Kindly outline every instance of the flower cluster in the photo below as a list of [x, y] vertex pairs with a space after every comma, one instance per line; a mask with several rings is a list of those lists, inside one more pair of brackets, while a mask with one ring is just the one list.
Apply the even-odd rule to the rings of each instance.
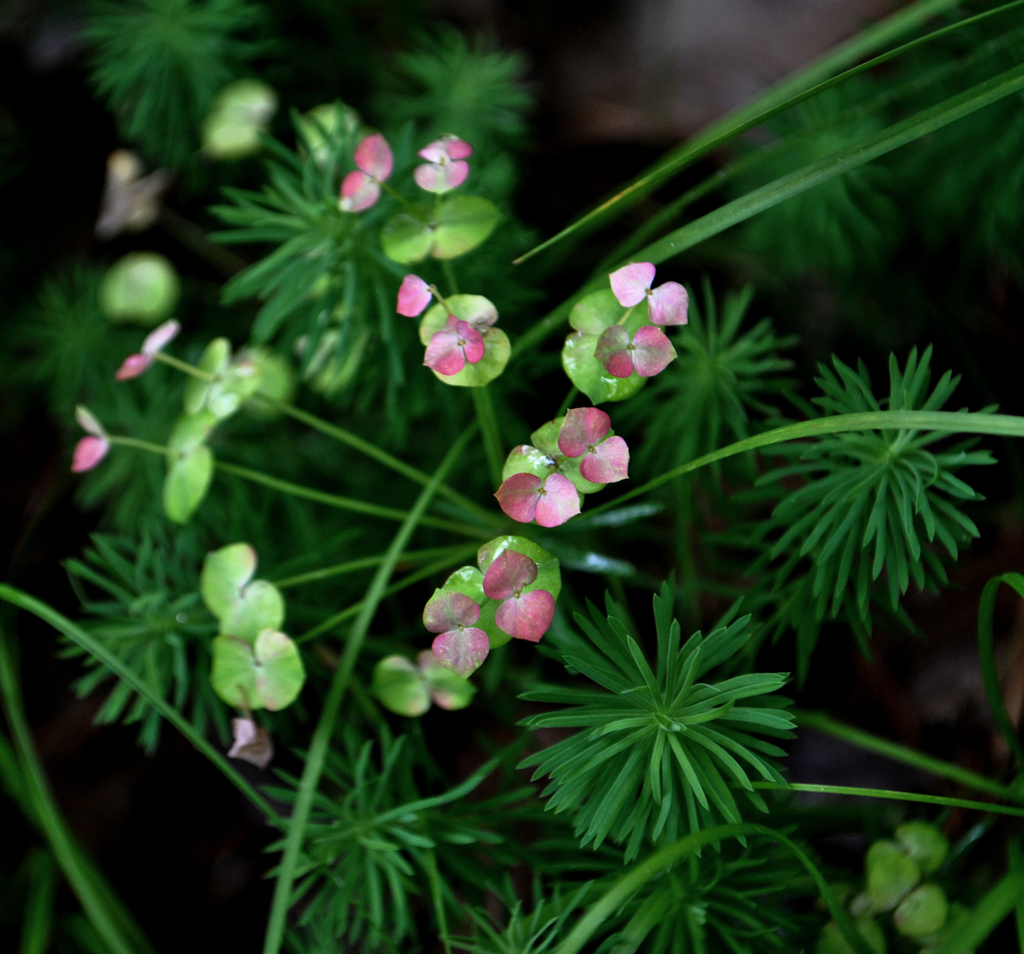
[[492, 646], [499, 646], [514, 638], [537, 643], [550, 626], [554, 616], [556, 598], [561, 586], [558, 561], [544, 549], [523, 538], [503, 537], [486, 544], [478, 553], [478, 568], [465, 567], [450, 576], [442, 588], [437, 589], [424, 608], [423, 621], [427, 630], [436, 635], [432, 645], [433, 655], [442, 666], [462, 677], [468, 676], [484, 662]]
[[[339, 208], [345, 212], [362, 212], [376, 204], [381, 194], [381, 186], [392, 174], [394, 162], [392, 150], [384, 136], [377, 132], [364, 138], [355, 149], [354, 160], [357, 169], [346, 175], [341, 184]], [[417, 185], [428, 193], [443, 194], [461, 185], [468, 176], [470, 169], [467, 159], [473, 152], [473, 148], [463, 140], [453, 135], [445, 135], [420, 150], [418, 155], [428, 161], [414, 168], [413, 178]]]
[[519, 522], [528, 523], [535, 520], [542, 527], [553, 527], [564, 523], [580, 512], [582, 495], [601, 490], [608, 483], [628, 478], [629, 450], [624, 438], [612, 435], [610, 416], [596, 407], [570, 409], [565, 416], [548, 423], [532, 435], [533, 445], [519, 445], [510, 452], [503, 471], [503, 481], [495, 496], [506, 515]]
[[165, 322], [152, 331], [144, 340], [140, 352], [127, 356], [115, 374], [116, 380], [121, 381], [138, 377], [151, 367], [157, 354], [179, 334], [181, 325], [174, 319]]

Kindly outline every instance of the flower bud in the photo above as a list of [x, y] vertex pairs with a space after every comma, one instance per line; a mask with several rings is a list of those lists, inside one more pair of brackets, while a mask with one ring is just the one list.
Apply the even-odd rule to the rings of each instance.
[[942, 927], [946, 920], [949, 908], [945, 894], [941, 888], [933, 884], [923, 884], [910, 893], [897, 907], [893, 916], [895, 927], [900, 933], [910, 937], [923, 937], [934, 933]]
[[101, 309], [110, 321], [117, 323], [129, 322], [150, 326], [169, 316], [176, 306], [180, 295], [180, 282], [172, 263], [162, 255], [152, 252], [133, 252], [124, 256], [112, 265], [104, 277], [99, 292]]
[[924, 874], [930, 874], [940, 867], [948, 854], [949, 842], [937, 827], [925, 821], [911, 821], [901, 825], [896, 829], [895, 837], [907, 854], [916, 861]]
[[871, 900], [873, 911], [889, 911], [896, 907], [921, 879], [921, 871], [916, 861], [909, 857], [896, 842], [889, 840], [882, 840], [874, 843], [869, 850], [866, 858], [867, 880], [867, 893]]

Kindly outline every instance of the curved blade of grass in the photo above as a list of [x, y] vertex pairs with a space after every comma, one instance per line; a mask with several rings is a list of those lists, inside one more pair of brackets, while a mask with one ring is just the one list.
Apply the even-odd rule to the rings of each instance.
[[985, 940], [1024, 897], [1024, 859], [1018, 859], [1010, 868], [1006, 875], [981, 899], [958, 929], [933, 950], [933, 954], [968, 954], [973, 951]]
[[[4, 710], [23, 769], [24, 790], [31, 804], [32, 812], [49, 844], [51, 850], [88, 919], [98, 934], [114, 954], [135, 954], [139, 949], [137, 940], [134, 944], [92, 876], [55, 801], [36, 750], [22, 703], [19, 683], [6, 634], [0, 626], [0, 689], [2, 693]], [[152, 950], [147, 944], [145, 950]]]
[[815, 882], [832, 916], [848, 944], [859, 954], [872, 954], [871, 950], [843, 906], [839, 902], [824, 877], [806, 854], [786, 836], [768, 827], [756, 824], [742, 823], [714, 827], [690, 835], [658, 851], [632, 868], [610, 889], [590, 907], [553, 954], [576, 954], [590, 941], [601, 926], [644, 884], [704, 845], [726, 839], [760, 834], [785, 844], [799, 859]]
[[790, 198], [899, 148], [1024, 88], [1024, 65], [1018, 65], [888, 127], [877, 134], [853, 144], [756, 189], [693, 221], [642, 249], [633, 256], [638, 260], [659, 263]]
[[980, 660], [984, 682], [994, 719], [1016, 760], [1019, 769], [1024, 769], [1024, 749], [1006, 708], [1000, 685], [994, 653], [994, 640], [993, 623], [996, 595], [1001, 583], [1008, 585], [1024, 599], [1024, 575], [1011, 571], [989, 580], [984, 587], [980, 602], [978, 620], [978, 636]]
[[31, 613], [62, 633], [77, 645], [105, 665], [113, 674], [126, 683], [184, 735], [203, 754], [277, 827], [284, 828], [284, 823], [267, 801], [228, 761], [224, 755], [199, 734], [187, 720], [132, 671], [123, 665], [122, 661], [88, 633], [48, 605], [7, 584], [0, 584], [0, 599]]
[[859, 747], [940, 777], [945, 777], [966, 787], [1009, 800], [1016, 800], [1012, 787], [962, 767], [908, 748], [899, 744], [837, 721], [821, 713], [798, 710], [790, 710], [799, 726], [812, 728], [828, 734]]
[[[386, 554], [377, 554], [316, 569], [278, 580], [270, 580], [280, 589], [315, 582], [377, 566], [385, 559]], [[437, 558], [442, 558], [449, 554], [456, 554], [459, 559], [466, 550], [465, 544], [455, 546], [428, 548], [416, 551], [407, 551], [403, 556], [403, 562], [415, 562]]]
[[1024, 817], [1024, 809], [971, 800], [898, 791], [811, 783], [792, 783], [784, 786], [769, 782], [753, 782], [753, 788], [763, 790], [804, 792], [823, 794], [834, 794], [937, 805], [961, 808], [978, 811]]
[[825, 79], [866, 54], [913, 30], [929, 19], [957, 5], [949, 0], [923, 0], [899, 11], [880, 23], [861, 31], [857, 36], [791, 77], [772, 87], [750, 104], [728, 115], [673, 151], [614, 195], [552, 237], [517, 258], [515, 264], [521, 263], [582, 229], [598, 224], [596, 220], [606, 216], [612, 211], [623, 211], [653, 188], [710, 152], [742, 134], [836, 84], [960, 28], [1018, 6], [1018, 0], [935, 31]]
[[788, 441], [860, 430], [894, 430], [903, 429], [955, 433], [987, 434], [1008, 437], [1024, 437], [1024, 417], [993, 414], [931, 411], [879, 411], [829, 416], [772, 429], [737, 442], [681, 465], [589, 511], [590, 517], [620, 506], [628, 500], [642, 495], [677, 478], [724, 459], [756, 449]]
[[408, 513], [387, 551], [386, 556], [373, 578], [334, 675], [309, 746], [292, 813], [289, 821], [262, 954], [277, 954], [283, 942], [295, 875], [305, 829], [323, 768], [339, 708], [369, 628], [395, 566], [431, 500], [477, 428], [473, 423], [454, 443]]

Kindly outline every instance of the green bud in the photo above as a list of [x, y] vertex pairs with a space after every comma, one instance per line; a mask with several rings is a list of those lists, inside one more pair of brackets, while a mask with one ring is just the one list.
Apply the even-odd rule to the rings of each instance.
[[410, 659], [399, 655], [393, 655], [382, 658], [374, 668], [371, 689], [371, 693], [390, 711], [402, 716], [415, 717], [423, 715], [431, 706], [430, 690], [423, 676]]
[[881, 840], [874, 843], [869, 850], [866, 858], [867, 880], [867, 891], [874, 911], [889, 911], [896, 907], [900, 902], [921, 880], [921, 871], [917, 862], [910, 858], [896, 842], [889, 840]]
[[[840, 932], [835, 922], [830, 922], [822, 930], [815, 948], [815, 954], [857, 954], [847, 942]], [[862, 936], [872, 950], [878, 954], [886, 954], [886, 942], [882, 930], [873, 918], [869, 917], [857, 918], [855, 923]]]
[[296, 387], [295, 373], [291, 364], [286, 358], [266, 348], [257, 346], [248, 348], [242, 353], [242, 357], [247, 358], [255, 368], [258, 385], [255, 396], [246, 402], [245, 409], [254, 415], [264, 418], [272, 418], [278, 415], [277, 409], [267, 402], [290, 403], [293, 399]]
[[935, 884], [923, 884], [910, 893], [900, 904], [895, 911], [893, 916], [895, 927], [900, 933], [910, 937], [921, 937], [932, 934], [939, 930], [945, 922], [948, 912], [948, 902], [942, 889]]
[[103, 279], [99, 293], [101, 309], [110, 321], [117, 323], [135, 323], [150, 327], [170, 316], [177, 304], [180, 294], [180, 282], [172, 263], [162, 255], [152, 252], [132, 252], [122, 257], [109, 268]]
[[901, 825], [896, 829], [895, 836], [907, 854], [917, 862], [924, 874], [930, 874], [940, 867], [948, 854], [949, 842], [937, 827], [925, 821], [911, 821]]
[[218, 94], [202, 128], [203, 149], [209, 157], [215, 160], [228, 160], [241, 158], [259, 151], [260, 146], [259, 138], [277, 109], [277, 96], [274, 90], [265, 84], [251, 79], [243, 79], [232, 83], [222, 89]]

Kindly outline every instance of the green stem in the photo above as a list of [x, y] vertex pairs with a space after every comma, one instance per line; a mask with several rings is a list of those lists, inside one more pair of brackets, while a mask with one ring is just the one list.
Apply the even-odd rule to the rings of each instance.
[[849, 795], [863, 797], [930, 804], [1024, 817], [1024, 809], [997, 805], [991, 803], [948, 797], [898, 791], [845, 786], [840, 786], [805, 783], [795, 783], [787, 785], [780, 785], [770, 782], [753, 782], [753, 788], [763, 790]]
[[[476, 544], [456, 550], [448, 556], [436, 561], [405, 577], [385, 590], [383, 596], [387, 597], [396, 594], [411, 585], [476, 554]], [[302, 643], [318, 636], [357, 614], [362, 608], [364, 602], [360, 601], [330, 617], [297, 638], [295, 642]]]
[[218, 750], [203, 738], [185, 718], [105, 646], [54, 609], [20, 590], [5, 584], [0, 584], [0, 599], [31, 613], [62, 633], [82, 649], [94, 657], [141, 696], [169, 722], [176, 728], [203, 754], [276, 826], [283, 829], [284, 822], [265, 799], [228, 761]]
[[1024, 860], [1016, 860], [1000, 882], [984, 895], [961, 925], [950, 934], [937, 948], [933, 949], [933, 954], [968, 954], [978, 948], [1003, 920], [1024, 898]]
[[125, 446], [144, 450], [161, 455], [166, 455], [169, 450], [166, 446], [135, 438], [117, 435], [107, 435], [107, 439], [112, 445]]
[[977, 791], [982, 791], [1003, 799], [1016, 800], [1011, 787], [962, 767], [908, 748], [899, 744], [837, 721], [824, 714], [800, 710], [792, 710], [799, 725], [826, 733], [856, 746], [935, 775], [946, 778]]
[[163, 363], [193, 377], [208, 381], [214, 381], [217, 377], [210, 373], [203, 371], [197, 367], [163, 352], [159, 351], [153, 355], [154, 359]]
[[[278, 589], [314, 582], [377, 566], [385, 559], [386, 554], [379, 554], [333, 565], [282, 579], [272, 581]], [[438, 547], [406, 552], [403, 557], [403, 561], [411, 561], [426, 560], [455, 553], [461, 555], [467, 547], [460, 545], [453, 547]]]
[[384, 181], [377, 180], [379, 185], [387, 192], [405, 206], [410, 215], [425, 223], [429, 223], [430, 219], [429, 215], [425, 214], [420, 207], [411, 202], [399, 193], [392, 187]]
[[455, 274], [453, 265], [450, 259], [442, 259], [442, 269], [449, 287], [451, 296], [459, 294], [459, 286]]
[[6, 634], [0, 628], [0, 690], [3, 696], [3, 707], [23, 769], [24, 787], [31, 801], [34, 813], [56, 859], [90, 922], [104, 942], [116, 954], [135, 954], [135, 947], [117, 922], [103, 893], [94, 882], [54, 799], [34, 744], [21, 699], [20, 688]]
[[501, 483], [504, 458], [499, 430], [490, 393], [487, 386], [470, 388], [472, 395], [478, 421], [483, 439], [484, 449], [491, 483], [497, 489]]
[[[267, 475], [259, 471], [217, 460], [215, 465], [219, 470], [291, 495], [341, 509], [403, 522], [407, 517], [408, 512], [337, 495], [307, 487]], [[492, 534], [481, 527], [425, 516], [418, 522], [424, 526], [433, 527], [466, 536], [488, 539]]]
[[445, 954], [451, 954], [451, 948], [445, 908], [443, 899], [441, 881], [434, 850], [430, 848], [426, 850], [427, 866], [432, 900], [438, 924], [439, 934]]
[[393, 570], [428, 505], [447, 473], [463, 451], [476, 427], [469, 427], [454, 443], [407, 515], [372, 580], [358, 617], [352, 628], [338, 667], [334, 675], [309, 747], [297, 793], [292, 815], [289, 821], [262, 954], [278, 954], [284, 938], [286, 922], [300, 851], [314, 796], [317, 789], [340, 705], [369, 628]]
[[861, 430], [923, 430], [939, 432], [985, 434], [1003, 436], [1024, 437], [1024, 417], [993, 414], [933, 411], [880, 411], [829, 416], [773, 429], [737, 442], [681, 465], [588, 512], [591, 516], [622, 505], [625, 501], [644, 494], [685, 474], [691, 473], [718, 461], [753, 450], [789, 441]]
[[1009, 585], [1019, 596], [1024, 597], [1024, 576], [1018, 573], [1007, 573], [989, 580], [985, 585], [980, 602], [978, 620], [979, 653], [984, 683], [994, 719], [1017, 763], [1019, 769], [1024, 769], [1024, 752], [1017, 731], [1006, 709], [999, 680], [994, 651], [994, 620], [995, 600], [1000, 584]]
[[556, 418], [564, 416], [579, 393], [579, 389], [575, 386], [570, 388], [570, 389], [565, 398], [560, 406], [558, 411], [555, 416]]
[[755, 824], [741, 823], [718, 826], [692, 834], [660, 850], [636, 865], [616, 882], [609, 890], [590, 907], [553, 954], [577, 954], [587, 944], [602, 925], [619, 911], [624, 903], [643, 885], [704, 845], [752, 834], [760, 834], [785, 844], [799, 859], [814, 880], [832, 916], [848, 944], [859, 954], [873, 954], [847, 912], [839, 902], [827, 882], [807, 855], [785, 835], [768, 827]]

